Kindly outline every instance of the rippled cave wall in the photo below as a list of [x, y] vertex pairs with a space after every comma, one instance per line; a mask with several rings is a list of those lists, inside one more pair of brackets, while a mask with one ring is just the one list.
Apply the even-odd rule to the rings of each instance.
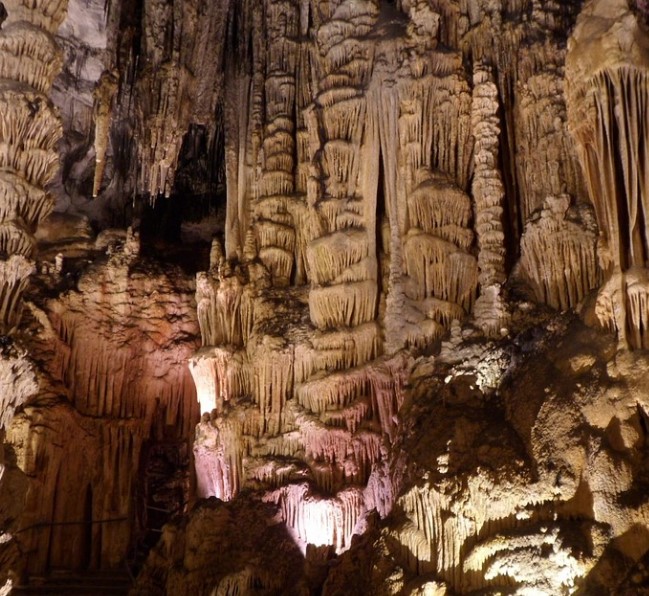
[[649, 6], [642, 0], [225, 0], [6, 0], [0, 41], [0, 308], [0, 593], [55, 572], [131, 574], [135, 594], [469, 594], [636, 594], [649, 589], [649, 357], [649, 120]]

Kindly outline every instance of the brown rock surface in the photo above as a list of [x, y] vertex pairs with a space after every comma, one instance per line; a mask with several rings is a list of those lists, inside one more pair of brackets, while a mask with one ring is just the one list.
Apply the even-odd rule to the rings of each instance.
[[0, 280], [0, 593], [16, 581], [56, 571], [141, 570], [135, 594], [429, 594], [474, 593], [557, 594], [640, 593], [647, 581], [647, 354], [649, 335], [646, 129], [649, 8], [645, 0], [223, 0], [141, 0], [11, 0], [0, 38]]

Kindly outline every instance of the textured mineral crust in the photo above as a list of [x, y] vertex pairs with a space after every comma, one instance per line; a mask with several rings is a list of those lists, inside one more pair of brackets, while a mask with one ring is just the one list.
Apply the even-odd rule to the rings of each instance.
[[641, 594], [649, 591], [649, 9], [646, 0], [100, 0], [7, 0], [0, 32], [0, 593], [107, 591], [145, 595], [339, 594], [478, 595]]

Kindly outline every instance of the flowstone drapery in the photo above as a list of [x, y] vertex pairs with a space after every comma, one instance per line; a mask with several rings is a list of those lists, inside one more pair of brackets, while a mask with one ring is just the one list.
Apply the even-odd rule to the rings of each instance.
[[646, 26], [625, 1], [609, 3], [592, 1], [583, 10], [573, 36], [567, 60], [571, 83], [569, 89], [570, 124], [578, 144], [589, 192], [594, 205], [600, 230], [598, 254], [606, 283], [599, 293], [596, 313], [602, 325], [615, 331], [623, 342], [633, 348], [649, 348], [647, 299], [649, 292], [646, 264], [649, 247], [647, 239], [647, 205], [649, 168], [644, 158], [649, 131], [646, 116], [649, 88], [647, 74], [649, 66], [649, 46], [646, 40]]
[[[376, 508], [385, 516], [392, 504], [394, 488], [384, 463], [395, 436], [409, 361], [403, 347], [420, 346], [440, 336], [452, 320], [467, 315], [475, 298], [478, 265], [468, 250], [474, 237], [468, 227], [471, 210], [467, 187], [470, 152], [463, 152], [468, 140], [470, 95], [459, 71], [459, 57], [451, 60], [432, 45], [417, 45], [435, 29], [405, 29], [405, 16], [375, 1], [313, 5], [267, 1], [265, 8], [267, 42], [253, 58], [250, 84], [230, 91], [236, 99], [250, 89], [248, 126], [227, 140], [228, 172], [234, 174], [237, 208], [228, 207], [225, 255], [215, 245], [210, 271], [198, 276], [197, 303], [204, 346], [191, 362], [205, 418], [197, 430], [195, 447], [199, 493], [231, 500], [244, 487], [264, 488], [263, 499], [278, 503], [285, 521], [302, 544], [331, 545], [339, 552], [349, 547], [352, 534], [366, 511]], [[439, 151], [434, 139], [458, 145], [453, 153]], [[413, 51], [412, 59], [400, 65], [399, 52]], [[376, 42], [380, 35], [395, 30], [389, 43]], [[257, 82], [261, 68], [270, 73], [263, 85]], [[313, 23], [313, 38], [303, 37], [309, 20]], [[383, 341], [382, 324], [391, 329]]]

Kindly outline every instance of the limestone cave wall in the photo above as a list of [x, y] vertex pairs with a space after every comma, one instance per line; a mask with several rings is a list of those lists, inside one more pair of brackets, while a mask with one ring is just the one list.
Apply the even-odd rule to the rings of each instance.
[[66, 0], [6, 0], [0, 40], [0, 353], [0, 593], [60, 574], [128, 573], [133, 594], [637, 594], [649, 586], [645, 564], [649, 551], [647, 484], [649, 399], [648, 202], [649, 8], [644, 0]]

